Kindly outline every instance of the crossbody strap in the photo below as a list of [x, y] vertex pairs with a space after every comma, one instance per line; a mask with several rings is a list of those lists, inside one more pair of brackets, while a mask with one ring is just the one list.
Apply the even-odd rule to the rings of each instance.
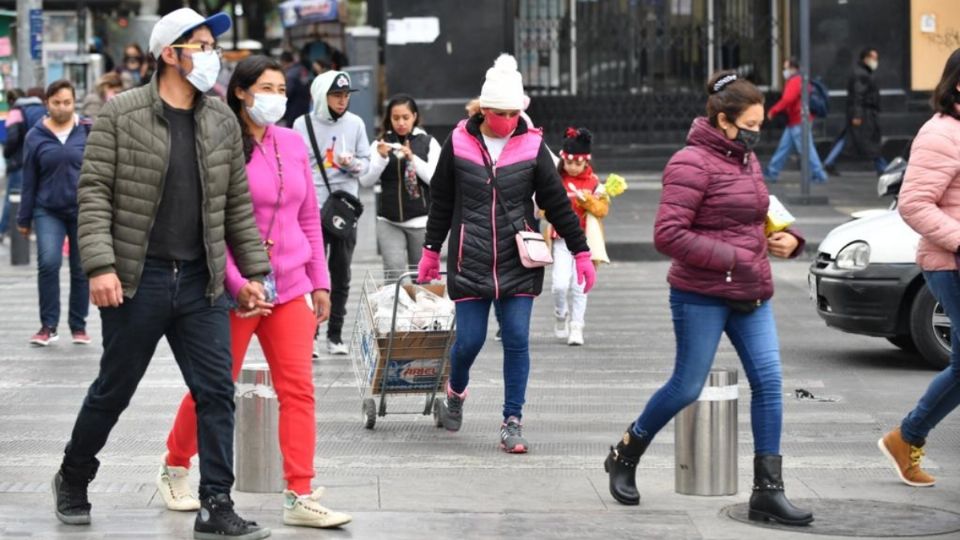
[[[498, 187], [497, 180], [497, 176], [494, 171], [488, 153], [488, 151], [485, 146], [481, 144], [481, 153], [485, 167], [491, 180], [491, 185], [495, 191]], [[504, 213], [515, 233], [519, 234], [520, 231], [513, 220], [511, 219], [509, 210], [501, 198], [497, 198]]]
[[315, 133], [309, 113], [305, 113], [303, 116], [311, 143], [312, 148], [325, 185], [329, 193], [333, 193], [332, 192], [325, 168], [325, 161], [322, 157], [317, 141]]

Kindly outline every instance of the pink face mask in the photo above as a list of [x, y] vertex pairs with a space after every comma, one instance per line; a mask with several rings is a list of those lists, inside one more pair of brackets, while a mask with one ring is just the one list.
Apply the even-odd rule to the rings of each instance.
[[520, 116], [519, 114], [510, 118], [497, 115], [492, 112], [484, 116], [486, 123], [494, 134], [501, 138], [507, 137], [517, 128]]

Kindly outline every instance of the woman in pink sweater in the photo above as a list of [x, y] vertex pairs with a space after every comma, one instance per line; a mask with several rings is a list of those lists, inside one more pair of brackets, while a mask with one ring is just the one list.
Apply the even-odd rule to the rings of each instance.
[[[306, 147], [297, 132], [272, 125], [286, 112], [285, 78], [279, 64], [264, 56], [252, 56], [239, 63], [229, 83], [227, 101], [241, 124], [250, 190], [256, 220], [273, 270], [264, 283], [268, 298], [250, 300], [247, 285], [228, 251], [226, 288], [241, 304], [231, 315], [233, 374], [236, 381], [252, 336], [256, 334], [268, 362], [279, 402], [279, 437], [287, 489], [284, 493], [283, 524], [324, 528], [340, 526], [352, 520], [347, 514], [332, 511], [318, 504], [321, 491], [311, 492], [316, 431], [311, 351], [316, 326], [327, 319], [330, 311], [329, 282], [320, 219]], [[185, 479], [192, 455], [197, 453], [197, 422], [193, 397], [185, 395], [167, 441], [168, 452], [157, 479], [159, 492], [170, 510], [196, 510], [199, 506]]]
[[899, 200], [899, 210], [905, 222], [921, 235], [916, 261], [923, 271], [927, 286], [946, 312], [952, 324], [951, 337], [953, 345], [950, 365], [934, 378], [914, 409], [902, 420], [901, 424], [878, 441], [879, 448], [892, 462], [901, 480], [909, 486], [926, 487], [934, 485], [935, 479], [921, 468], [925, 440], [930, 431], [960, 404], [960, 275], [957, 270], [960, 263], [960, 48], [949, 57], [932, 99], [935, 114], [920, 130], [912, 144], [910, 161]]

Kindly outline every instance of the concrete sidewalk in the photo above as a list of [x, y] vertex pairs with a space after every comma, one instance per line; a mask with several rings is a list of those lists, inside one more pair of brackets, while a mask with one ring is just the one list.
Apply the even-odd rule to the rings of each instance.
[[[392, 400], [373, 432], [362, 428], [360, 398], [349, 358], [325, 357], [314, 363], [317, 409], [316, 485], [326, 485], [325, 505], [352, 513], [355, 521], [340, 531], [315, 531], [281, 526], [280, 494], [234, 493], [241, 514], [272, 528], [277, 538], [424, 539], [584, 539], [645, 538], [729, 540], [745, 538], [779, 539], [863, 537], [960, 538], [960, 414], [950, 415], [930, 437], [924, 466], [939, 479], [936, 488], [916, 489], [901, 485], [876, 447], [876, 440], [911, 408], [934, 374], [883, 340], [840, 333], [826, 328], [807, 299], [807, 261], [775, 261], [777, 315], [784, 369], [785, 419], [782, 449], [788, 495], [817, 511], [814, 526], [787, 532], [732, 520], [724, 510], [750, 499], [752, 450], [749, 388], [741, 370], [739, 413], [739, 494], [729, 497], [688, 497], [674, 493], [674, 436], [672, 423], [653, 442], [637, 473], [643, 499], [641, 507], [621, 507], [608, 494], [602, 463], [608, 449], [672, 371], [675, 346], [667, 300], [666, 263], [621, 261], [601, 269], [599, 285], [590, 295], [585, 348], [568, 347], [552, 336], [552, 303], [547, 294], [535, 303], [531, 334], [532, 367], [524, 422], [533, 451], [521, 456], [506, 455], [496, 446], [502, 398], [501, 348], [492, 338], [496, 326], [491, 322], [488, 342], [473, 368], [463, 431], [454, 434], [434, 428], [432, 419], [415, 413], [423, 407], [422, 396]], [[153, 483], [169, 427], [185, 388], [169, 348], [162, 343], [129, 409], [121, 418], [101, 456], [103, 465], [91, 488], [93, 523], [90, 527], [65, 527], [54, 518], [49, 486], [86, 389], [98, 371], [100, 323], [95, 309], [88, 325], [95, 345], [80, 348], [64, 340], [46, 349], [28, 347], [27, 339], [37, 328], [35, 267], [9, 267], [7, 246], [0, 246], [0, 328], [0, 528], [0, 538], [78, 539], [129, 538], [190, 538], [194, 516], [164, 511]], [[851, 175], [830, 181], [830, 207], [792, 207], [813, 244], [818, 230], [846, 220], [848, 210], [885, 205], [872, 197], [872, 178]], [[632, 188], [616, 204], [609, 223], [611, 240], [650, 243], [659, 178], [630, 174]], [[371, 206], [362, 219], [348, 319], [354, 319], [360, 276], [378, 268]], [[740, 367], [733, 347], [724, 339], [716, 357], [717, 367]], [[825, 401], [796, 398], [796, 389], [804, 389]], [[262, 361], [262, 353], [254, 343], [247, 362]], [[773, 189], [795, 190], [788, 177]]]

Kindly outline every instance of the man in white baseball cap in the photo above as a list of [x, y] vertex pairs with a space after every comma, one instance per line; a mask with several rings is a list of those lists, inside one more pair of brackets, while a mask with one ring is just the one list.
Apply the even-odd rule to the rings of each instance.
[[97, 378], [89, 388], [53, 484], [57, 518], [71, 526], [91, 523], [87, 488], [100, 466], [97, 456], [133, 396], [162, 337], [167, 339], [196, 403], [200, 480], [198, 500], [187, 480], [187, 468], [168, 465], [164, 457], [155, 481], [167, 507], [197, 512], [193, 538], [258, 540], [271, 532], [237, 516], [230, 495], [233, 482], [234, 393], [228, 300], [224, 296], [225, 261], [230, 251], [247, 282], [236, 298], [240, 311], [267, 306], [262, 282], [270, 267], [253, 214], [239, 126], [232, 111], [221, 100], [205, 96], [220, 72], [220, 51], [214, 39], [230, 27], [230, 18], [222, 13], [206, 18], [185, 7], [163, 17], [154, 27], [148, 48], [158, 61], [158, 70], [151, 83], [121, 94], [105, 104], [90, 133], [78, 186], [80, 255], [94, 304], [100, 308], [104, 346]]

